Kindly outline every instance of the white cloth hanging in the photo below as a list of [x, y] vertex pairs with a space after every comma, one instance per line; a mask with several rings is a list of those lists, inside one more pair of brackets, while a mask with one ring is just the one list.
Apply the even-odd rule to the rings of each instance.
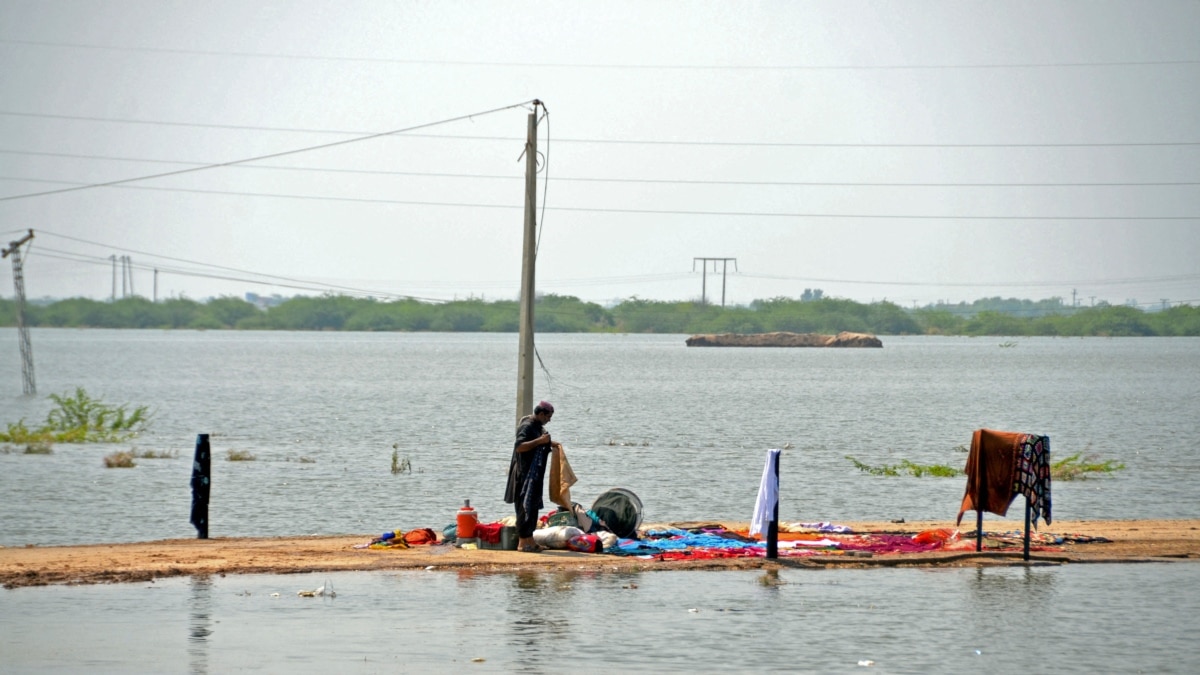
[[774, 513], [778, 500], [778, 481], [777, 468], [781, 449], [769, 449], [767, 453], [766, 460], [749, 532], [751, 536], [765, 533], [767, 526], [774, 518]]

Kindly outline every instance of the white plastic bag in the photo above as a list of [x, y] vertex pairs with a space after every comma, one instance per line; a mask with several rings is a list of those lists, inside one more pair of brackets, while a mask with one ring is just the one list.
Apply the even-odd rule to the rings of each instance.
[[533, 537], [536, 543], [546, 548], [553, 549], [566, 549], [569, 540], [573, 537], [585, 534], [582, 530], [576, 527], [568, 526], [554, 526], [534, 530]]
[[619, 542], [619, 538], [614, 533], [607, 531], [600, 531], [595, 534], [600, 538], [602, 545], [602, 550], [606, 550], [617, 546]]

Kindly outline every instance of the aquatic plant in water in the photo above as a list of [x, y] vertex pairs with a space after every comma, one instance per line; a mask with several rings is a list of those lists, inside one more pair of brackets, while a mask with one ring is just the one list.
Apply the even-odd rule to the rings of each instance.
[[232, 449], [227, 451], [227, 461], [253, 461], [257, 459], [251, 452], [244, 450], [234, 450]]
[[136, 466], [133, 453], [129, 451], [118, 451], [105, 456], [104, 461], [105, 468], [132, 468]]
[[179, 450], [164, 450], [160, 451], [152, 450], [132, 450], [131, 454], [133, 458], [154, 459], [174, 459], [179, 457]]
[[139, 406], [131, 409], [127, 403], [117, 406], [107, 404], [98, 398], [92, 398], [82, 387], [77, 387], [74, 394], [52, 394], [48, 396], [57, 406], [48, 413], [46, 423], [35, 429], [29, 429], [24, 419], [7, 425], [6, 431], [0, 432], [0, 442], [34, 444], [63, 443], [108, 443], [125, 441], [144, 431], [150, 420], [149, 406]]
[[398, 454], [398, 450], [394, 449], [392, 454], [391, 463], [391, 473], [395, 475], [407, 472], [411, 474], [412, 470], [411, 460], [407, 456], [401, 459]]
[[[1109, 474], [1125, 468], [1124, 464], [1114, 460], [1100, 460], [1096, 455], [1079, 452], [1051, 463], [1051, 480], [1084, 480], [1096, 474]], [[939, 477], [954, 477], [964, 475], [964, 470], [941, 464], [922, 465], [903, 459], [899, 464], [872, 466], [862, 462], [847, 454], [846, 458], [854, 464], [856, 468], [872, 475], [895, 476], [905, 473], [917, 477], [928, 475]]]
[[1071, 455], [1051, 464], [1051, 480], [1067, 480], [1086, 479], [1095, 474], [1108, 474], [1125, 468], [1124, 464], [1111, 459], [1102, 461], [1094, 454], [1085, 455], [1081, 452]]
[[900, 464], [873, 466], [864, 463], [847, 454], [846, 458], [854, 464], [857, 469], [874, 475], [896, 476], [906, 473], [916, 477], [921, 477], [928, 475], [939, 477], [955, 477], [963, 474], [962, 470], [947, 465], [937, 464], [919, 464], [903, 459]]

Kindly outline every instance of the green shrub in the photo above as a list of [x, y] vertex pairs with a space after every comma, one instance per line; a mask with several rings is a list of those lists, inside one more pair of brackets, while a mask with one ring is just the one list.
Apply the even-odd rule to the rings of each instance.
[[49, 413], [45, 424], [36, 429], [27, 428], [24, 420], [8, 424], [6, 432], [0, 432], [0, 442], [35, 444], [64, 443], [122, 442], [143, 432], [148, 425], [150, 416], [147, 406], [139, 406], [131, 410], [128, 405], [112, 406], [89, 396], [83, 388], [76, 388], [74, 395], [66, 394], [52, 394], [48, 397], [57, 405]]

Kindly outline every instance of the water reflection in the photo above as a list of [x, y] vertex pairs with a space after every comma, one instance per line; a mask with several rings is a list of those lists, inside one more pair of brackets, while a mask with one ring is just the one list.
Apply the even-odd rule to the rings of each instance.
[[1055, 585], [1058, 578], [1058, 569], [1052, 568], [1029, 566], [997, 568], [978, 567], [969, 579], [968, 589], [973, 600], [978, 604], [990, 606], [1028, 606], [1031, 602], [1046, 603], [1053, 599]]
[[571, 652], [574, 632], [581, 629], [578, 622], [587, 610], [574, 584], [584, 576], [593, 577], [593, 573], [574, 571], [547, 572], [523, 571], [514, 574], [508, 592], [508, 616], [513, 617], [508, 626], [511, 646], [517, 655], [517, 661], [529, 666], [542, 666], [561, 665], [563, 656]]
[[968, 578], [964, 610], [976, 635], [987, 636], [1022, 630], [1030, 624], [1046, 617], [1054, 606], [1059, 570], [1055, 568], [1035, 567], [1015, 567], [995, 568], [979, 567]]
[[188, 648], [190, 672], [197, 675], [206, 675], [208, 671], [208, 639], [212, 634], [212, 579], [205, 574], [191, 577], [189, 601], [189, 627]]

